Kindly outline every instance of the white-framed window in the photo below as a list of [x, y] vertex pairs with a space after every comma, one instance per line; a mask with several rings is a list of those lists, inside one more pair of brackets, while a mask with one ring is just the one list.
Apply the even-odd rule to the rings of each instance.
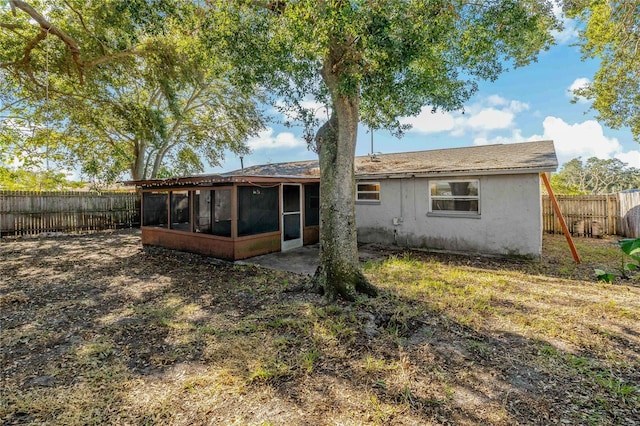
[[478, 179], [469, 179], [467, 180], [433, 180], [429, 182], [429, 212], [435, 214], [440, 213], [445, 214], [476, 215], [480, 215], [480, 187]]
[[380, 202], [380, 182], [358, 182], [356, 185], [356, 201], [361, 202]]

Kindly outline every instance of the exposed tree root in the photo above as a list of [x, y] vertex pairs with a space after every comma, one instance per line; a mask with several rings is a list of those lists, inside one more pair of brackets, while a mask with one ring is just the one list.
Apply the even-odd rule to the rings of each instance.
[[378, 289], [370, 283], [361, 271], [356, 268], [351, 268], [344, 270], [339, 274], [334, 273], [330, 274], [321, 266], [319, 266], [310, 282], [310, 291], [323, 295], [329, 301], [334, 301], [339, 297], [347, 301], [352, 302], [356, 300], [359, 294], [365, 294], [371, 297], [377, 297], [379, 293]]

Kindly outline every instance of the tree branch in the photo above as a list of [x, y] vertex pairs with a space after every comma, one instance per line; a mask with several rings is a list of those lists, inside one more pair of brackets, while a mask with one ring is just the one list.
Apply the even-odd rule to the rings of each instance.
[[10, 0], [10, 4], [26, 13], [35, 21], [40, 25], [45, 34], [44, 39], [48, 33], [50, 33], [56, 36], [66, 44], [69, 48], [80, 75], [81, 80], [82, 78], [82, 69], [84, 65], [80, 57], [80, 48], [76, 41], [70, 36], [49, 22], [46, 18], [27, 3], [21, 0]]
[[1, 105], [0, 109], [0, 113], [4, 111], [8, 110], [14, 106], [29, 98], [30, 97], [21, 97], [23, 98], [18, 98], [16, 99], [12, 102], [4, 104]]
[[[29, 42], [25, 51], [25, 55], [19, 63], [27, 65], [26, 72], [33, 81], [36, 81], [30, 67], [30, 54], [37, 44], [45, 38], [49, 34], [56, 36], [67, 46], [72, 57], [73, 62], [76, 66], [81, 84], [84, 81], [83, 76], [84, 69], [93, 67], [114, 59], [135, 55], [143, 55], [145, 51], [132, 48], [124, 51], [104, 55], [89, 61], [84, 61], [80, 55], [81, 51], [80, 47], [74, 38], [53, 24], [44, 16], [26, 2], [21, 0], [10, 0], [9, 2], [13, 8], [19, 9], [31, 17], [41, 27], [41, 33]], [[80, 21], [83, 27], [92, 37], [96, 38], [86, 27], [83, 19], [79, 12], [74, 9], [65, 2], [70, 9], [79, 16]], [[4, 63], [0, 66], [6, 67], [17, 63]], [[100, 41], [101, 50], [105, 53], [104, 46]], [[14, 24], [3, 24], [3, 26], [10, 25]]]
[[25, 46], [23, 58], [16, 63], [20, 63], [25, 66], [25, 70], [30, 79], [39, 87], [44, 87], [36, 78], [31, 67], [31, 51], [43, 40], [47, 37], [47, 32], [41, 31]]
[[0, 22], [0, 28], [4, 28], [7, 29], [12, 30], [12, 31], [20, 28], [20, 26], [16, 24], [4, 23]]
[[106, 54], [106, 50], [103, 42], [88, 29], [84, 21], [84, 19], [81, 13], [74, 8], [67, 0], [63, 0], [65, 4], [71, 11], [75, 13], [79, 20], [84, 30], [93, 38], [99, 43], [100, 47], [100, 49], [103, 55]]
[[90, 68], [103, 63], [107, 62], [111, 60], [131, 56], [141, 56], [147, 53], [143, 50], [133, 49], [129, 49], [127, 50], [110, 54], [107, 54], [93, 60], [87, 62], [83, 62], [83, 67]]

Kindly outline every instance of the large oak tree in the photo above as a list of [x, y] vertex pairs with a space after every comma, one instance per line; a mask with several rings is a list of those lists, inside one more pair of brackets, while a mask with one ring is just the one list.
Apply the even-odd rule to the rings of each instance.
[[[276, 100], [306, 124], [309, 137], [317, 129], [311, 143], [319, 155], [321, 179], [320, 265], [314, 279], [315, 286], [330, 299], [340, 296], [353, 301], [359, 292], [374, 295], [378, 292], [365, 278], [358, 263], [354, 201], [354, 159], [358, 125], [361, 121], [374, 129], [385, 128], [397, 133], [404, 131], [398, 120], [402, 117], [418, 114], [424, 105], [443, 110], [459, 110], [476, 90], [478, 79], [493, 80], [509, 66], [523, 66], [535, 59], [540, 50], [548, 48], [553, 42], [551, 32], [557, 25], [548, 1], [518, 0], [467, 1], [453, 0], [211, 0], [209, 43], [213, 47], [224, 46], [226, 54], [248, 83], [258, 83], [269, 89]], [[305, 110], [304, 101], [310, 99], [324, 102], [331, 112], [329, 120], [318, 127], [312, 111]]]
[[203, 9], [196, 4], [177, 0], [156, 0], [93, 2], [74, 0], [38, 1], [9, 0], [0, 10], [0, 71], [2, 94], [0, 109], [3, 126], [0, 131], [0, 152], [8, 159], [18, 158], [26, 166], [49, 160], [82, 169], [87, 176], [109, 181], [126, 172], [134, 179], [151, 178], [172, 173], [185, 174], [203, 171], [205, 159], [210, 165], [217, 165], [226, 149], [241, 154], [247, 151], [244, 141], [262, 128], [263, 122], [252, 88], [245, 85], [241, 91], [231, 81], [232, 70], [219, 60], [215, 50], [203, 47], [198, 36], [204, 16]]

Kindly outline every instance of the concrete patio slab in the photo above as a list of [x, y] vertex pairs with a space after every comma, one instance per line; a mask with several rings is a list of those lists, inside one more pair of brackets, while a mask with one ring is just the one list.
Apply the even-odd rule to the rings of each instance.
[[[235, 262], [235, 264], [247, 264], [256, 265], [271, 269], [291, 272], [308, 275], [313, 275], [315, 272], [319, 263], [319, 244], [315, 244], [298, 248], [283, 252], [277, 252], [250, 258]], [[380, 260], [386, 258], [388, 253], [379, 247], [367, 246], [363, 246], [359, 248], [359, 257], [361, 262], [376, 260]]]

